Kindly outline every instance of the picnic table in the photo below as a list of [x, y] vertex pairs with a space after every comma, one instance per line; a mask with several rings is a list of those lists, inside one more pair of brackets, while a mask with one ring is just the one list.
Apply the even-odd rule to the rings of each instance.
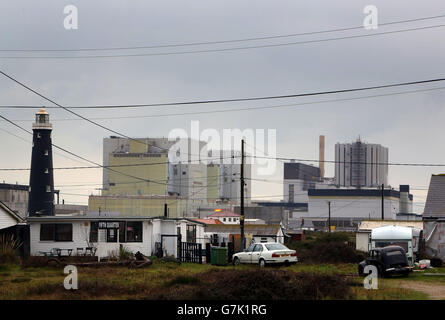
[[66, 249], [54, 248], [49, 251], [50, 252], [39, 251], [39, 252], [41, 255], [51, 257], [56, 256], [61, 257], [64, 250], [65, 252], [66, 250], [66, 255], [63, 256], [71, 256], [73, 249]]

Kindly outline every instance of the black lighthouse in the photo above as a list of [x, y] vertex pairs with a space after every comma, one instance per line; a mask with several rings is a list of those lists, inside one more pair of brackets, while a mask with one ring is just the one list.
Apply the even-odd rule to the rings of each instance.
[[54, 189], [53, 170], [52, 147], [51, 134], [52, 130], [52, 126], [49, 120], [49, 115], [43, 107], [36, 115], [36, 120], [33, 126], [33, 136], [32, 153], [30, 177], [29, 192], [28, 216], [54, 216]]

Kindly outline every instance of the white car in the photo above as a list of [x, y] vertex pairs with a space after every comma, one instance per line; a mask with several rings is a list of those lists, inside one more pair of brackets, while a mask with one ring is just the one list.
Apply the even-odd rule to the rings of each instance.
[[267, 243], [255, 243], [251, 244], [248, 248], [241, 252], [234, 254], [232, 260], [234, 265], [238, 265], [244, 263], [259, 264], [262, 268], [267, 264], [292, 264], [298, 262], [296, 251], [288, 248], [282, 244], [274, 242], [269, 242]]

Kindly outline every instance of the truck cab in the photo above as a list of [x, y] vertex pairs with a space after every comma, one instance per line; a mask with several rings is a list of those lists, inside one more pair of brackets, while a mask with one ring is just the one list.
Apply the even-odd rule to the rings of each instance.
[[358, 267], [358, 271], [359, 275], [364, 276], [364, 270], [367, 265], [372, 265], [376, 267], [378, 272], [379, 276], [383, 277], [387, 276], [391, 274], [395, 274], [408, 275], [412, 271], [412, 267], [409, 264], [405, 249], [399, 246], [391, 245], [386, 247], [373, 249], [369, 251], [368, 256], [365, 260], [359, 263]]

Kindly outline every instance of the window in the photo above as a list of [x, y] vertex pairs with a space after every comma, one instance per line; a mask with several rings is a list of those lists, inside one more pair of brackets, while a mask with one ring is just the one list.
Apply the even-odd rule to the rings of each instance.
[[186, 241], [190, 243], [196, 243], [196, 225], [187, 225], [187, 235]]
[[53, 224], [41, 224], [40, 227], [40, 241], [54, 241], [54, 235], [55, 225]]
[[119, 229], [107, 229], [107, 242], [111, 242], [113, 243], [117, 242], [117, 230]]
[[55, 227], [55, 241], [72, 241], [72, 224], [56, 224]]
[[233, 220], [230, 218], [228, 218], [228, 221], [231, 222]]
[[134, 222], [117, 221], [109, 222], [104, 221], [102, 222], [91, 222], [90, 235], [90, 242], [109, 242], [113, 243], [138, 242], [142, 242], [142, 221]]
[[289, 193], [288, 198], [289, 196], [289, 202], [292, 203], [294, 202], [294, 184], [290, 184], [289, 187]]
[[255, 246], [255, 244], [251, 244], [246, 250], [246, 252], [252, 252]]
[[223, 218], [223, 221], [226, 222], [226, 218]]
[[272, 244], [267, 244], [265, 245], [268, 250], [287, 250], [289, 249], [285, 246], [279, 243], [276, 243]]
[[126, 225], [126, 242], [142, 242], [142, 222], [127, 222]]
[[91, 222], [90, 225], [90, 242], [94, 243], [98, 242], [98, 223], [97, 221], [95, 222]]
[[40, 229], [40, 241], [56, 241], [61, 242], [68, 241], [72, 241], [72, 224], [41, 224]]
[[258, 244], [256, 245], [255, 246], [253, 250], [255, 252], [261, 252], [263, 248], [262, 245]]

